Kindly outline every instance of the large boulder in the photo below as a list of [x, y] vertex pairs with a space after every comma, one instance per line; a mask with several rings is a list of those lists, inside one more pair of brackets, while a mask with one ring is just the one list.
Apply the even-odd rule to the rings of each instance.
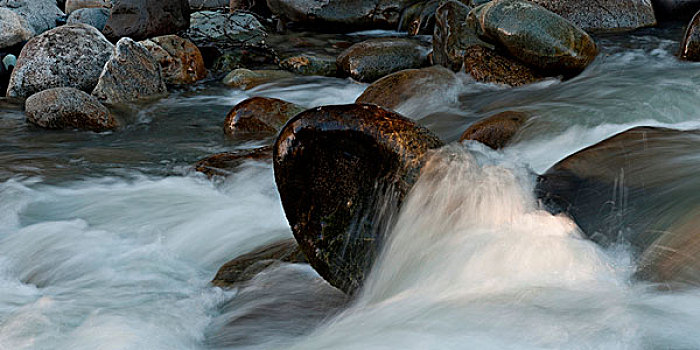
[[384, 28], [389, 29], [396, 29], [399, 23], [400, 16], [404, 8], [411, 4], [414, 0], [325, 0], [321, 1], [313, 0], [267, 0], [270, 10], [276, 15], [288, 21], [295, 22], [315, 30], [328, 30], [335, 31]]
[[463, 50], [464, 58], [464, 71], [478, 82], [495, 84], [513, 86], [519, 86], [528, 84], [544, 79], [541, 73], [519, 61], [503, 55], [496, 51], [479, 45], [473, 45]]
[[409, 190], [415, 182], [429, 150], [441, 146], [442, 142], [428, 130], [399, 115], [376, 106], [352, 104], [348, 105], [318, 107], [304, 112], [291, 119], [281, 132], [275, 144], [273, 161], [275, 178], [285, 212], [296, 239], [312, 267], [331, 284], [348, 293], [354, 292], [362, 283], [382, 244], [384, 229], [392, 223], [392, 218]]
[[95, 87], [105, 64], [109, 59], [114, 46], [95, 28], [84, 24], [69, 24], [48, 31], [31, 39], [23, 48], [17, 61], [17, 65], [12, 74], [6, 96], [25, 98], [37, 92], [55, 87], [72, 87], [89, 92]]
[[160, 65], [145, 47], [129, 38], [122, 38], [117, 43], [112, 56], [106, 63], [95, 88], [92, 93], [102, 102], [111, 104], [135, 101], [139, 99], [159, 97], [165, 95], [167, 91], [161, 72]]
[[493, 149], [501, 149], [507, 145], [524, 125], [530, 116], [526, 113], [513, 111], [508, 111], [496, 114], [480, 120], [471, 125], [460, 137], [460, 142], [467, 140], [474, 140], [482, 143]]
[[189, 5], [187, 0], [113, 0], [111, 12], [103, 33], [113, 41], [123, 37], [129, 37], [135, 40], [142, 40], [151, 37], [174, 34], [189, 27]]
[[97, 99], [83, 91], [72, 88], [61, 87], [42, 91], [31, 96], [26, 100], [25, 107], [28, 121], [43, 128], [55, 129], [74, 128], [99, 132], [114, 129], [118, 124], [107, 108], [100, 103]]
[[57, 26], [57, 20], [63, 17], [65, 15], [58, 6], [55, 0], [0, 0], [0, 7], [8, 8], [26, 19], [29, 24], [33, 27], [35, 33], [38, 34], [42, 33]]
[[577, 26], [587, 31], [601, 32], [631, 30], [643, 27], [655, 26], [656, 20], [651, 0], [599, 0], [595, 1], [585, 0], [529, 0], [544, 7], [570, 21]]
[[191, 19], [191, 23], [185, 36], [199, 47], [212, 47], [223, 50], [239, 47], [243, 45], [248, 45], [259, 46], [263, 45], [267, 35], [264, 27], [253, 15], [246, 13], [225, 13], [209, 11], [200, 11], [192, 14]]
[[163, 77], [166, 84], [176, 85], [187, 84], [191, 84], [203, 79], [207, 76], [207, 72], [202, 55], [197, 46], [188, 40], [175, 35], [167, 35], [153, 38], [140, 42], [153, 56], [160, 65]]
[[105, 8], [109, 9], [112, 5], [112, 0], [66, 0], [65, 5], [65, 13], [69, 15], [78, 10], [86, 8]]
[[307, 109], [301, 106], [275, 98], [259, 97], [252, 97], [241, 102], [232, 108], [227, 115], [224, 125], [224, 132], [229, 135], [243, 135], [250, 134], [266, 136], [277, 134], [290, 118]]
[[683, 41], [682, 41], [679, 53], [680, 58], [685, 60], [692, 61], [700, 61], [700, 11], [695, 14], [695, 15], [687, 27]]
[[560, 16], [540, 6], [526, 0], [494, 0], [471, 10], [469, 17], [470, 25], [476, 29], [479, 36], [483, 39], [501, 47], [514, 57], [527, 64], [552, 74], [562, 74], [566, 76], [572, 76], [578, 74], [590, 64], [596, 57], [598, 50], [592, 38], [585, 32]]
[[34, 28], [27, 22], [25, 18], [10, 10], [9, 9], [0, 7], [0, 49], [7, 48], [28, 40], [34, 36]]
[[698, 11], [700, 11], [700, 0], [652, 0], [655, 11], [658, 18], [687, 21]]
[[82, 8], [74, 11], [70, 14], [67, 20], [67, 23], [81, 23], [89, 25], [94, 27], [99, 30], [103, 30], [109, 17], [109, 9], [105, 8]]
[[344, 51], [337, 59], [337, 65], [345, 74], [359, 81], [366, 82], [372, 82], [391, 73], [405, 69], [418, 68], [427, 64], [427, 58], [428, 50], [415, 40], [394, 38], [380, 38], [378, 39], [372, 39], [359, 43], [353, 45]]
[[553, 213], [563, 212], [571, 216], [589, 238], [605, 246], [622, 243], [630, 245], [638, 263], [638, 277], [661, 283], [670, 288], [683, 284], [700, 285], [700, 217], [700, 200], [697, 195], [700, 185], [697, 175], [700, 165], [696, 160], [700, 144], [700, 132], [646, 127], [637, 127], [614, 136], [597, 144], [573, 154], [555, 165], [539, 178], [536, 192], [539, 197]]

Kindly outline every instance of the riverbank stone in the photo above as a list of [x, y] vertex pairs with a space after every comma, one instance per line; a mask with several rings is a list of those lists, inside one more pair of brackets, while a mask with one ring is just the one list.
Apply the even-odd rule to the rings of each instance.
[[27, 22], [25, 18], [6, 8], [0, 7], [0, 49], [7, 48], [28, 40], [34, 36], [34, 28]]
[[428, 49], [424, 47], [418, 42], [410, 39], [394, 38], [380, 38], [378, 39], [371, 39], [351, 46], [338, 56], [337, 61], [337, 65], [342, 72], [356, 80], [363, 82], [372, 82], [384, 76], [404, 69], [419, 68], [427, 64]]
[[115, 129], [118, 124], [108, 109], [104, 106], [94, 97], [85, 92], [72, 88], [60, 87], [42, 91], [31, 96], [26, 100], [25, 107], [27, 119], [30, 123], [49, 129], [61, 129], [72, 128], [100, 132]]
[[245, 45], [262, 46], [267, 36], [264, 26], [252, 15], [247, 13], [225, 13], [210, 11], [200, 11], [192, 14], [190, 25], [186, 33], [186, 37], [199, 47], [214, 47], [220, 50], [225, 50], [239, 47]]
[[94, 27], [99, 30], [103, 30], [109, 17], [109, 9], [105, 8], [81, 8], [71, 13], [67, 20], [67, 23], [81, 23], [93, 26]]
[[207, 77], [207, 72], [201, 52], [192, 42], [188, 40], [175, 35], [168, 35], [153, 38], [140, 42], [154, 57], [160, 66], [164, 82], [171, 85], [177, 85], [192, 84]]
[[57, 20], [61, 18], [65, 15], [57, 5], [56, 0], [0, 0], [0, 7], [9, 9], [21, 16], [31, 25], [36, 35], [57, 27]]
[[275, 98], [261, 97], [252, 97], [241, 102], [232, 108], [227, 115], [224, 125], [224, 132], [228, 135], [238, 135], [249, 134], [267, 136], [277, 134], [286, 123], [289, 120], [297, 114], [303, 112], [307, 108]]
[[113, 0], [110, 16], [103, 32], [107, 38], [115, 41], [123, 37], [128, 37], [134, 40], [143, 40], [151, 37], [174, 34], [189, 27], [190, 21], [190, 12], [188, 0]]

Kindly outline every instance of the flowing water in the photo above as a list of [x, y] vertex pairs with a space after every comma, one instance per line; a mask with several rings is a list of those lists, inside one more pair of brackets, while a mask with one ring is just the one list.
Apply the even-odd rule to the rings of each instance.
[[587, 240], [569, 217], [548, 215], [533, 196], [534, 177], [571, 153], [633, 126], [650, 125], [687, 129], [700, 128], [700, 65], [678, 61], [673, 57], [682, 33], [679, 26], [598, 38], [604, 52], [580, 77], [564, 82], [552, 79], [531, 86], [509, 89], [475, 83], [463, 76], [457, 85], [399, 106], [398, 110], [434, 130], [447, 141], [454, 141], [468, 125], [479, 118], [509, 109], [529, 112], [533, 115], [513, 145], [498, 153], [475, 143], [451, 144], [433, 156], [405, 204], [383, 252], [364, 288], [351, 301], [322, 281], [308, 265], [288, 264], [264, 271], [243, 287], [225, 291], [208, 284], [221, 264], [266, 242], [292, 236], [280, 204], [269, 163], [245, 162], [230, 178], [211, 181], [191, 171], [193, 162], [215, 152], [254, 147], [271, 142], [227, 139], [221, 129], [227, 110], [250, 95], [273, 96], [308, 106], [351, 103], [367, 85], [336, 79], [306, 78], [262, 86], [246, 93], [211, 84], [171, 94], [169, 98], [120, 112], [126, 127], [116, 132], [99, 134], [70, 131], [45, 131], [27, 125], [18, 105], [0, 104], [0, 349], [467, 349], [603, 348], [608, 349], [700, 349], [700, 291], [693, 288], [669, 293], [633, 278], [634, 260], [624, 245], [604, 249]]

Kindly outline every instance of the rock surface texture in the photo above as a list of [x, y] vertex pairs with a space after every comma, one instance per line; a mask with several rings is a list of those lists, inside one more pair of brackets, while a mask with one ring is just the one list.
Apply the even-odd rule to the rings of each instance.
[[518, 132], [528, 119], [528, 114], [521, 112], [506, 111], [480, 120], [471, 125], [463, 134], [460, 138], [460, 142], [466, 140], [473, 140], [478, 141], [494, 149], [500, 149], [506, 146]]
[[117, 127], [117, 123], [107, 108], [100, 103], [97, 99], [85, 92], [72, 88], [54, 88], [39, 92], [29, 97], [26, 101], [26, 110], [27, 120], [32, 123], [44, 128], [57, 129], [74, 128], [99, 132], [113, 129]]
[[10, 47], [27, 40], [34, 36], [34, 29], [23, 17], [8, 9], [0, 7], [0, 49]]
[[114, 46], [98, 31], [93, 27], [82, 24], [69, 24], [48, 31], [30, 40], [23, 48], [11, 77], [7, 93], [8, 96], [25, 98], [37, 92], [55, 87], [73, 87], [90, 93], [95, 86], [105, 64], [109, 59]]
[[244, 45], [250, 45], [259, 46], [263, 44], [266, 37], [264, 26], [253, 15], [245, 13], [224, 13], [209, 11], [200, 11], [192, 14], [190, 26], [186, 34], [187, 38], [200, 47], [215, 47], [221, 49], [227, 49], [234, 48]]
[[188, 40], [175, 35], [167, 35], [153, 38], [140, 42], [153, 56], [159, 63], [165, 83], [173, 85], [191, 84], [203, 79], [207, 76], [207, 72], [202, 55], [197, 46]]
[[359, 81], [366, 82], [372, 82], [384, 76], [403, 69], [419, 68], [427, 63], [427, 58], [428, 50], [416, 41], [408, 39], [386, 38], [372, 39], [353, 45], [343, 52], [337, 59], [337, 65], [344, 73]]
[[113, 41], [123, 37], [129, 37], [135, 40], [141, 40], [152, 37], [173, 34], [188, 28], [190, 23], [190, 10], [187, 0], [113, 0], [111, 13], [104, 30], [104, 34]]
[[103, 30], [109, 17], [109, 9], [105, 8], [81, 8], [71, 13], [68, 18], [67, 23], [81, 23], [93, 26], [99, 30]]
[[280, 131], [286, 122], [297, 114], [307, 109], [298, 105], [275, 98], [259, 97], [252, 97], [241, 102], [231, 109], [226, 118], [224, 125], [225, 134], [232, 135], [251, 134], [266, 135], [275, 134]]
[[0, 7], [8, 8], [26, 19], [29, 24], [33, 27], [35, 33], [38, 34], [42, 33], [57, 26], [56, 20], [65, 15], [58, 6], [55, 0], [0, 0]]
[[586, 0], [529, 0], [544, 7], [570, 21], [577, 26], [587, 31], [601, 32], [631, 30], [643, 27], [647, 27], [656, 25], [656, 19], [651, 0], [598, 0], [594, 1]]

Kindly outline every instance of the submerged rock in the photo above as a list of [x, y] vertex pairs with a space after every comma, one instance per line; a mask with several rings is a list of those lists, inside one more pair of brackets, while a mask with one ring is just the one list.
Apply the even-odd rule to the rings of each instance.
[[500, 149], [506, 146], [518, 132], [528, 119], [528, 114], [522, 112], [506, 111], [480, 120], [471, 125], [460, 137], [460, 142], [466, 140], [473, 140], [478, 141], [494, 149]]
[[103, 68], [110, 57], [114, 46], [98, 31], [93, 27], [82, 24], [69, 24], [51, 30], [33, 38], [24, 46], [17, 61], [17, 65], [12, 74], [6, 96], [24, 98], [40, 91], [55, 87], [73, 87], [88, 92], [92, 91], [97, 83]]
[[128, 38], [122, 38], [117, 43], [112, 56], [106, 64], [97, 84], [92, 94], [102, 101], [109, 104], [135, 101], [139, 99], [158, 97], [165, 95], [167, 91], [161, 72], [159, 64], [144, 46]]
[[695, 14], [695, 15], [689, 24], [686, 30], [684, 38], [681, 44], [679, 56], [682, 59], [690, 61], [700, 61], [700, 11]]
[[175, 35], [167, 35], [146, 40], [141, 43], [153, 56], [160, 65], [163, 77], [166, 84], [176, 85], [185, 84], [192, 84], [206, 77], [207, 72], [202, 55], [197, 46], [188, 40]]
[[661, 283], [672, 288], [679, 284], [700, 285], [700, 223], [700, 201], [696, 195], [700, 185], [696, 175], [700, 169], [697, 162], [700, 145], [700, 132], [647, 127], [638, 127], [626, 131], [576, 153], [559, 162], [539, 178], [537, 188], [538, 197], [555, 213], [563, 212], [571, 216], [589, 238], [605, 246], [621, 242], [631, 244], [638, 261], [638, 277]]
[[232, 135], [249, 134], [266, 135], [275, 134], [280, 131], [286, 122], [297, 114], [307, 109], [298, 105], [275, 98], [259, 97], [253, 97], [243, 101], [235, 106], [227, 115], [224, 125], [225, 134]]
[[113, 129], [117, 127], [117, 123], [107, 108], [96, 99], [85, 92], [72, 88], [59, 87], [42, 91], [31, 96], [25, 101], [27, 120], [32, 123], [44, 128], [55, 129], [74, 128], [99, 132]]
[[245, 150], [241, 150], [234, 152], [227, 152], [213, 155], [200, 160], [194, 165], [195, 171], [203, 173], [209, 177], [218, 176], [227, 176], [233, 174], [236, 168], [237, 168], [247, 160], [266, 161], [272, 159], [272, 146], [266, 146], [253, 149]]
[[240, 88], [244, 90], [250, 89], [257, 86], [277, 80], [286, 79], [294, 77], [293, 73], [281, 70], [258, 70], [254, 71], [241, 68], [242, 69], [237, 69], [229, 73], [222, 81], [225, 85], [236, 88]]
[[104, 30], [104, 35], [113, 40], [125, 37], [129, 37], [135, 40], [142, 40], [151, 37], [174, 34], [189, 27], [189, 5], [187, 0], [113, 0], [111, 13]]
[[656, 20], [651, 0], [598, 0], [594, 1], [584, 0], [530, 0], [565, 18], [577, 26], [587, 31], [601, 32], [629, 30], [656, 25]]
[[518, 61], [500, 54], [494, 50], [477, 45], [473, 45], [464, 50], [464, 66], [465, 72], [474, 78], [478, 82], [517, 86], [529, 84], [544, 79], [540, 73]]
[[275, 143], [273, 159], [275, 178], [285, 212], [296, 239], [314, 269], [331, 284], [348, 293], [354, 292], [362, 283], [383, 241], [383, 229], [393, 221], [392, 217], [417, 178], [429, 149], [442, 146], [442, 142], [426, 129], [397, 114], [376, 106], [352, 104], [348, 105], [320, 107], [303, 112], [288, 122]]
[[8, 9], [0, 7], [0, 48], [7, 48], [28, 40], [34, 36], [34, 29], [23, 17]]
[[224, 13], [208, 11], [201, 11], [192, 14], [191, 18], [191, 22], [186, 34], [187, 38], [189, 39], [199, 47], [215, 47], [221, 49], [227, 49], [237, 47], [243, 45], [262, 45], [267, 35], [262, 24], [252, 14], [242, 13]]
[[307, 76], [324, 76], [333, 77], [338, 74], [338, 69], [335, 57], [308, 54], [301, 55], [290, 57], [280, 62], [280, 67], [294, 73]]
[[280, 262], [297, 263], [306, 263], [307, 259], [294, 238], [282, 240], [257, 248], [251, 252], [240, 256], [228, 262], [221, 267], [212, 281], [212, 285], [224, 288], [230, 287], [237, 283], [248, 281], [260, 272], [273, 265], [279, 264]]
[[596, 57], [598, 50], [592, 38], [585, 32], [568, 21], [548, 10], [531, 2], [523, 0], [494, 0], [471, 10], [469, 17], [470, 25], [476, 28], [479, 35], [482, 39], [493, 43], [505, 49], [510, 55], [527, 64], [544, 71], [549, 75], [562, 74], [566, 76], [576, 75], [586, 68]]
[[105, 8], [81, 8], [71, 13], [68, 18], [67, 23], [82, 23], [93, 26], [99, 30], [103, 30], [109, 17], [109, 9]]
[[24, 18], [32, 27], [36, 34], [40, 34], [57, 26], [57, 20], [65, 15], [57, 5], [55, 0], [0, 0], [0, 7], [8, 8]]
[[427, 58], [428, 50], [422, 46], [416, 41], [408, 39], [388, 38], [382, 38], [378, 39], [372, 39], [353, 45], [343, 52], [337, 59], [337, 65], [344, 73], [359, 81], [366, 82], [371, 82], [391, 73], [405, 69], [419, 68], [427, 63]]

